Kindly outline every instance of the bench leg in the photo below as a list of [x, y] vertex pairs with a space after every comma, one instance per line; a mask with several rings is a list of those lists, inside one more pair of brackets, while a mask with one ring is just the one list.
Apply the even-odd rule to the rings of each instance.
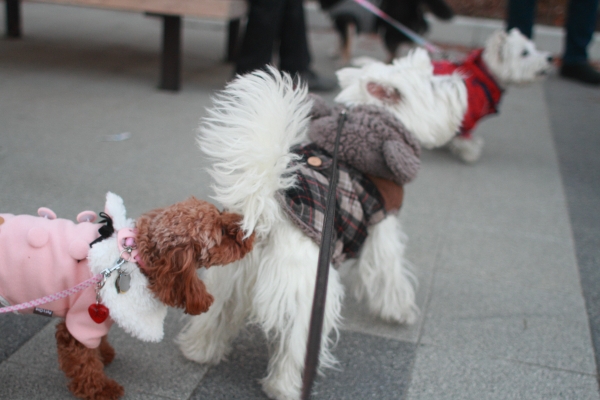
[[21, 19], [20, 0], [6, 0], [6, 36], [10, 38], [21, 38]]
[[165, 90], [178, 91], [180, 87], [181, 55], [181, 16], [161, 15], [163, 22], [162, 52], [161, 57], [161, 66], [159, 88]]
[[227, 49], [227, 53], [225, 59], [228, 62], [235, 62], [239, 43], [240, 36], [241, 18], [230, 20], [228, 26]]

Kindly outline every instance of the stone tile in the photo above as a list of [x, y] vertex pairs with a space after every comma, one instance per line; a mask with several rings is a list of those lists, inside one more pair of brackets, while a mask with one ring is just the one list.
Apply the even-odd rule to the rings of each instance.
[[[170, 309], [165, 325], [165, 337], [161, 343], [146, 343], [131, 337], [115, 324], [109, 334], [109, 340], [117, 352], [115, 359], [105, 370], [107, 375], [117, 381], [125, 388], [126, 394], [125, 399], [143, 399], [149, 396], [186, 399], [194, 389], [206, 371], [206, 367], [185, 359], [173, 341], [183, 324], [180, 311]], [[0, 372], [0, 379], [8, 378], [16, 370], [25, 369], [32, 374], [41, 374], [51, 377], [45, 385], [45, 393], [60, 396], [67, 381], [58, 365], [54, 336], [55, 328], [52, 322], [4, 363]], [[22, 386], [16, 386], [10, 390], [27, 399], [28, 389], [21, 393]]]
[[16, 315], [12, 314], [2, 314], [0, 317], [0, 331], [2, 334], [2, 339], [0, 342], [0, 363], [10, 356], [47, 324], [50, 322], [47, 318], [36, 315]]
[[483, 227], [466, 227], [453, 223], [449, 225], [453, 235], [446, 237], [440, 253], [438, 270], [448, 274], [462, 275], [492, 282], [515, 283], [524, 288], [558, 290], [576, 294], [579, 290], [580, 284], [572, 242], [564, 243], [548, 239], [541, 235], [531, 235], [520, 233], [496, 232], [493, 227], [488, 231]]
[[404, 231], [408, 238], [406, 245], [406, 249], [405, 256], [413, 269], [419, 282], [424, 282], [429, 276], [434, 267], [444, 240], [444, 232], [448, 223], [444, 216], [438, 216], [434, 213], [428, 215], [426, 214], [417, 213], [408, 215], [402, 217]]
[[522, 201], [511, 199], [507, 193], [497, 196], [483, 191], [475, 197], [464, 193], [462, 197], [464, 201], [460, 202], [461, 206], [453, 209], [448, 217], [450, 221], [449, 225], [450, 230], [460, 227], [468, 228], [476, 231], [500, 233], [517, 237], [531, 238], [543, 241], [567, 244], [572, 243], [569, 218], [563, 200], [539, 202], [530, 200]]
[[406, 257], [410, 264], [417, 281], [416, 288], [416, 303], [420, 312], [417, 320], [413, 325], [397, 324], [386, 322], [371, 314], [364, 299], [358, 301], [354, 293], [354, 288], [356, 284], [356, 278], [352, 271], [353, 265], [349, 263], [340, 270], [346, 293], [342, 309], [343, 323], [343, 329], [368, 334], [414, 343], [418, 340], [422, 327], [424, 316], [426, 312], [427, 301], [430, 295], [433, 270], [438, 252], [437, 248], [439, 240], [438, 236], [421, 235], [417, 232], [411, 232], [412, 236], [407, 245]]
[[0, 378], [3, 382], [0, 385], [0, 398], [14, 400], [61, 400], [74, 398], [70, 393], [67, 387], [67, 379], [62, 375], [49, 374], [42, 370], [8, 361], [0, 364]]
[[581, 291], [542, 290], [527, 287], [518, 282], [496, 282], [475, 278], [468, 275], [437, 273], [435, 277], [432, 297], [424, 325], [422, 342], [451, 351], [474, 355], [499, 358], [588, 374], [595, 374], [596, 369], [586, 313]]
[[22, 346], [12, 356], [8, 358], [12, 366], [19, 365], [24, 366], [29, 369], [37, 371], [36, 373], [41, 373], [57, 377], [64, 376], [58, 367], [55, 333], [55, 327], [60, 319], [52, 319], [49, 323], [26, 343]]
[[482, 354], [469, 354], [457, 349], [444, 349], [434, 346], [425, 345], [418, 348], [410, 386], [406, 400], [493, 400], [516, 399], [539, 400], [562, 399], [599, 399], [595, 376], [556, 369], [546, 368], [536, 365], [489, 357]]
[[416, 279], [416, 303], [420, 311], [418, 319], [413, 325], [387, 323], [372, 315], [365, 300], [357, 301], [354, 292], [357, 279], [353, 269], [355, 265], [351, 262], [346, 263], [340, 271], [344, 285], [346, 289], [346, 294], [342, 311], [344, 329], [410, 342], [416, 342], [420, 334], [422, 323], [431, 289], [431, 283], [434, 269], [438, 260], [443, 241], [443, 227], [447, 221], [436, 213], [426, 214], [412, 212], [408, 208], [402, 210], [401, 215], [403, 229], [408, 238], [405, 256]]
[[124, 386], [129, 397], [142, 399], [147, 395], [180, 399], [187, 399], [205, 374], [207, 367], [185, 359], [174, 342], [176, 336], [184, 325], [181, 311], [170, 309], [165, 324], [165, 337], [161, 343], [146, 343], [133, 338], [117, 327], [112, 329], [109, 338], [113, 346], [117, 352], [117, 356], [111, 365], [107, 367], [106, 372]]
[[[324, 377], [319, 377], [315, 383], [312, 399], [393, 399], [402, 398], [408, 386], [410, 375], [410, 367], [414, 358], [414, 345], [352, 332], [343, 332], [333, 352], [340, 362], [338, 370], [327, 370]], [[210, 368], [202, 382], [189, 399], [266, 399], [258, 380], [265, 376], [268, 359], [268, 350], [261, 332], [256, 327], [245, 331], [234, 343], [234, 348], [228, 360]]]
[[343, 324], [343, 336], [347, 332], [357, 332], [365, 334], [378, 336], [411, 343], [416, 343], [419, 338], [424, 320], [426, 301], [428, 297], [430, 289], [430, 279], [420, 279], [420, 284], [417, 291], [416, 298], [416, 302], [420, 312], [417, 321], [411, 325], [390, 323], [382, 320], [371, 314], [365, 301], [357, 301], [352, 292], [347, 291], [342, 310]]
[[240, 336], [233, 342], [233, 349], [227, 360], [215, 366], [209, 367], [204, 377], [189, 398], [190, 400], [219, 399], [268, 399], [262, 390], [258, 380], [265, 376], [268, 362], [268, 351], [266, 341], [260, 329], [256, 327], [250, 327], [241, 332]]
[[409, 386], [412, 367], [415, 355], [415, 348], [413, 344], [355, 333], [343, 332], [335, 351], [340, 363], [340, 371], [327, 371], [325, 377], [319, 377], [314, 387], [315, 393], [313, 397], [315, 400], [322, 399], [397, 399], [404, 398]]

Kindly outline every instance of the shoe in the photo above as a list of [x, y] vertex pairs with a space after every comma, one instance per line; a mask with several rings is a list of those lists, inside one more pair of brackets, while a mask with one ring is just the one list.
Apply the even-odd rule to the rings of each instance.
[[585, 83], [595, 85], [600, 85], [600, 73], [593, 67], [589, 63], [585, 62], [586, 63], [575, 63], [563, 64], [560, 69], [560, 75], [566, 78], [576, 80]]
[[331, 91], [337, 88], [337, 81], [334, 79], [320, 76], [311, 70], [308, 70], [298, 73], [299, 79], [302, 82], [307, 83], [309, 91], [320, 92], [324, 92]]

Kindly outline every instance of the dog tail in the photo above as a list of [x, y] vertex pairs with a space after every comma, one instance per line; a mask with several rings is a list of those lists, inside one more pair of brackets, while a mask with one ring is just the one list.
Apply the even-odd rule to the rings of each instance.
[[288, 150], [307, 139], [309, 115], [312, 104], [308, 97], [308, 88], [304, 85], [299, 85], [288, 75], [270, 67], [266, 70], [260, 70], [238, 77], [227, 85], [225, 89], [213, 98], [213, 107], [208, 110], [208, 115], [201, 123], [197, 140], [199, 147], [213, 162], [209, 172], [213, 178], [214, 199], [219, 202], [229, 211], [243, 214], [242, 227], [248, 236], [254, 231], [259, 236], [268, 233], [273, 223], [283, 217], [276, 196], [276, 192], [292, 187], [297, 182], [290, 162], [299, 158]]

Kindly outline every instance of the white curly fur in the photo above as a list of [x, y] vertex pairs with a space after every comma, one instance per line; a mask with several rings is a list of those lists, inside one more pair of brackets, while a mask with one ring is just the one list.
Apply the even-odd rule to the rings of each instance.
[[216, 194], [214, 198], [231, 211], [244, 215], [242, 226], [246, 232], [256, 231], [258, 238], [269, 233], [273, 224], [282, 219], [274, 194], [294, 185], [293, 169], [287, 166], [296, 156], [287, 151], [291, 147], [307, 139], [308, 113], [312, 105], [306, 96], [308, 90], [304, 87], [294, 90], [291, 78], [287, 75], [277, 79], [269, 79], [263, 74], [251, 74], [228, 84], [224, 91], [214, 98], [214, 107], [210, 109], [199, 130], [198, 144], [201, 149], [214, 163], [209, 171], [214, 180], [213, 188]]
[[551, 53], [537, 50], [535, 44], [521, 33], [517, 28], [513, 28], [508, 33], [503, 30], [499, 30], [493, 33], [487, 41], [483, 52], [482, 57], [487, 67], [503, 88], [511, 85], [518, 85], [531, 83], [544, 78], [552, 70], [551, 57]]
[[[126, 262], [121, 269], [131, 275], [130, 290], [124, 293], [117, 293], [115, 285], [118, 273], [114, 272], [107, 279], [100, 292], [102, 303], [107, 306], [110, 311], [110, 317], [123, 329], [132, 336], [144, 341], [157, 342], [163, 339], [164, 332], [163, 328], [167, 310], [167, 306], [160, 302], [148, 288], [147, 278], [139, 270], [137, 264]], [[88, 251], [88, 264], [93, 274], [97, 274], [106, 269], [113, 266], [120, 256], [120, 252], [117, 243], [116, 234], [96, 244]], [[133, 228], [134, 222], [126, 217], [126, 211], [122, 198], [113, 193], [109, 192], [106, 199], [105, 211], [113, 220], [113, 225], [116, 230], [124, 228]]]
[[[368, 62], [363, 60], [362, 66], [343, 68], [337, 72], [337, 77], [342, 90], [335, 99], [336, 102], [349, 106], [361, 104], [372, 104], [384, 107], [390, 111], [415, 135], [422, 145], [429, 148], [441, 146], [449, 141], [459, 129], [467, 104], [467, 93], [461, 76], [457, 74], [441, 76], [434, 75], [430, 57], [424, 49], [419, 48], [412, 50], [406, 57], [395, 59], [391, 65], [376, 61]], [[401, 100], [397, 103], [385, 102], [370, 94], [366, 87], [371, 82], [396, 89]]]
[[[253, 251], [240, 261], [222, 268], [211, 268], [202, 276], [208, 290], [216, 299], [207, 313], [191, 318], [176, 340], [186, 357], [199, 363], [217, 363], [223, 360], [231, 350], [231, 342], [247, 322], [261, 327], [269, 342], [270, 359], [266, 376], [261, 380], [262, 387], [269, 397], [277, 399], [299, 399], [315, 281], [319, 248], [286, 217], [275, 198], [277, 192], [295, 184], [288, 163], [296, 157], [289, 152], [290, 147], [305, 140], [310, 107], [306, 87], [296, 87], [288, 75], [270, 69], [238, 77], [215, 99], [215, 107], [201, 126], [198, 141], [200, 147], [214, 162], [211, 172], [217, 200], [226, 208], [244, 215], [243, 227], [249, 231], [254, 228], [258, 232]], [[364, 293], [374, 313], [387, 320], [399, 322], [413, 322], [416, 315], [412, 278], [404, 259], [404, 238], [396, 216], [388, 216], [386, 220], [373, 228], [358, 262], [364, 281]], [[320, 368], [336, 366], [336, 361], [331, 351], [341, 323], [340, 316], [344, 290], [337, 270], [330, 268], [320, 361]]]

